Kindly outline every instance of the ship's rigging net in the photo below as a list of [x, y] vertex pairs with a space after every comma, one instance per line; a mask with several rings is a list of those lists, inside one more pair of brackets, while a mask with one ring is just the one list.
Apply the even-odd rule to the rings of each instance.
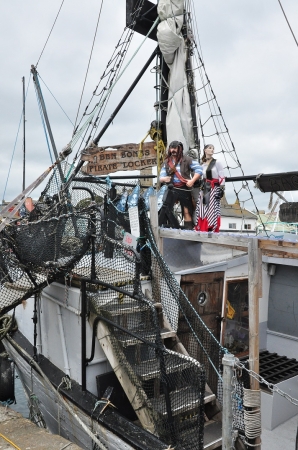
[[[55, 171], [32, 212], [12, 223], [1, 232], [0, 287], [0, 310], [2, 314], [12, 309], [23, 300], [42, 290], [46, 285], [54, 281], [80, 286], [82, 278], [88, 283], [86, 296], [90, 311], [106, 327], [114, 354], [134, 388], [137, 407], [143, 409], [149, 429], [167, 443], [181, 449], [203, 448], [204, 407], [205, 381], [215, 395], [221, 378], [220, 365], [224, 349], [206, 326], [183, 292], [157, 248], [152, 232], [143, 190], [141, 189], [138, 204], [140, 235], [136, 249], [123, 243], [123, 234], [131, 231], [127, 203], [123, 212], [119, 207], [119, 201], [132, 191], [133, 185], [115, 185], [95, 179], [93, 184], [78, 179], [60, 190]], [[173, 338], [176, 333], [187, 351], [185, 355], [173, 352], [178, 344]], [[152, 291], [144, 292], [144, 284], [150, 280]], [[65, 175], [70, 170], [66, 163], [62, 168]]]

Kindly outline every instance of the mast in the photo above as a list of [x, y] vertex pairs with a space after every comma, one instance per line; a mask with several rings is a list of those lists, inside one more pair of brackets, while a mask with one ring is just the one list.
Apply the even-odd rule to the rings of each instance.
[[[198, 152], [198, 159], [200, 162], [200, 143], [198, 131], [198, 127], [196, 110], [197, 102], [195, 92], [194, 77], [194, 73], [192, 67], [193, 43], [191, 39], [191, 30], [189, 26], [190, 14], [185, 10], [184, 20], [184, 24], [182, 28], [183, 38], [184, 36], [187, 53], [186, 66], [185, 66], [187, 78], [189, 96], [190, 100], [191, 113], [193, 126], [192, 125], [194, 137], [195, 148]], [[188, 19], [186, 18], [188, 15]]]
[[25, 189], [25, 158], [26, 154], [25, 139], [25, 121], [26, 123], [25, 114], [25, 78], [23, 75], [22, 79], [23, 89], [23, 176], [22, 191], [26, 190]]
[[[36, 88], [38, 96], [42, 109], [45, 121], [50, 139], [52, 146], [53, 151], [55, 156], [55, 161], [59, 161], [59, 157], [54, 139], [49, 121], [45, 104], [43, 98], [39, 82], [38, 77], [37, 71], [34, 65], [31, 65], [31, 70]], [[61, 182], [64, 183], [64, 175], [61, 167], [59, 162], [58, 166], [59, 173], [61, 178]]]

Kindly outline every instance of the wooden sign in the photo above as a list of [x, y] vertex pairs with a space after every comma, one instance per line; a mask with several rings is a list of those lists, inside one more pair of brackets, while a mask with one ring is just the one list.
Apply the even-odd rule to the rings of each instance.
[[258, 178], [258, 185], [261, 191], [264, 192], [288, 191], [293, 191], [298, 190], [298, 172], [285, 172], [287, 173], [267, 174], [269, 175], [263, 174]]
[[143, 144], [143, 154], [142, 158], [138, 158], [139, 144], [127, 144], [104, 147], [90, 147], [83, 152], [81, 158], [82, 161], [87, 161], [88, 163], [81, 168], [82, 172], [87, 175], [104, 175], [118, 171], [139, 170], [157, 165], [156, 152], [154, 149], [155, 143], [154, 141]]

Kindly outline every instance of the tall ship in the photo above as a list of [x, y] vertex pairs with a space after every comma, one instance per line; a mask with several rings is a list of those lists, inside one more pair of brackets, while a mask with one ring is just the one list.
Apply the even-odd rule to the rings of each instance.
[[[298, 172], [249, 175], [244, 174], [207, 74], [197, 39], [193, 3], [185, 0], [161, 0], [156, 4], [146, 0], [126, 0], [126, 26], [81, 118], [76, 123], [70, 141], [59, 152], [52, 131], [37, 67], [32, 65], [31, 71], [46, 134], [53, 156], [52, 165], [11, 202], [2, 205], [0, 229], [0, 306], [4, 354], [1, 364], [8, 369], [1, 377], [4, 386], [10, 385], [9, 370], [15, 365], [27, 396], [31, 421], [78, 444], [83, 449], [196, 450], [261, 448], [262, 427], [270, 430], [297, 414], [298, 380], [298, 298], [298, 242], [297, 237], [298, 203], [285, 200], [286, 193], [297, 190]], [[188, 219], [171, 183], [161, 183], [159, 178], [171, 143], [183, 149], [183, 154], [200, 166], [211, 138], [216, 158], [222, 159], [226, 190], [232, 189], [237, 200], [230, 205], [223, 189], [220, 202], [221, 230], [196, 228], [198, 210]], [[127, 142], [102, 145], [102, 137], [144, 75], [151, 71], [155, 83], [153, 91], [154, 117], [141, 139], [127, 135]], [[102, 118], [109, 99], [124, 73], [129, 73], [130, 64], [150, 39], [155, 47], [145, 65], [131, 75], [133, 81], [106, 122]], [[262, 192], [271, 192], [280, 203], [279, 215], [287, 232], [270, 231], [255, 203], [249, 180]], [[133, 35], [139, 33], [143, 38], [129, 61], [126, 57]], [[199, 194], [208, 190], [208, 170], [197, 186]], [[31, 199], [45, 179], [47, 183], [35, 202]], [[254, 213], [245, 207], [248, 198], [254, 206]]]

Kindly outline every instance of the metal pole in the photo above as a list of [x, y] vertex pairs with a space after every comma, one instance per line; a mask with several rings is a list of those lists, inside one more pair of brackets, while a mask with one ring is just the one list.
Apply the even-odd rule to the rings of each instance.
[[23, 91], [23, 180], [22, 189], [24, 192], [25, 188], [25, 77], [22, 77]]
[[232, 398], [232, 384], [233, 368], [235, 364], [235, 356], [232, 354], [225, 354], [222, 360], [223, 366], [223, 400], [222, 423], [222, 450], [230, 450], [233, 448], [233, 444], [232, 425], [233, 421]]
[[198, 131], [197, 116], [197, 101], [195, 93], [194, 80], [194, 74], [192, 68], [192, 49], [193, 45], [188, 36], [188, 26], [186, 18], [186, 13], [184, 16], [184, 24], [182, 28], [183, 37], [186, 43], [187, 56], [185, 65], [190, 103], [192, 120], [193, 124], [193, 131], [195, 146], [198, 152], [198, 161], [200, 161], [200, 143]]
[[[31, 65], [31, 70], [37, 91], [39, 99], [42, 109], [47, 128], [52, 146], [56, 161], [60, 160], [58, 154], [54, 139], [49, 121], [45, 104], [43, 98], [38, 78], [37, 72], [35, 66]], [[58, 167], [62, 183], [64, 183], [64, 175], [61, 168], [60, 164], [59, 162]]]
[[82, 280], [81, 281], [81, 293], [82, 297], [81, 304], [81, 375], [82, 379], [81, 381], [82, 391], [86, 391], [86, 336], [86, 300], [87, 302], [86, 293], [86, 281]]
[[166, 64], [162, 55], [160, 55], [161, 76], [160, 83], [160, 96], [161, 110], [160, 114], [161, 122], [163, 125], [163, 131], [162, 129], [163, 139], [164, 143], [167, 144], [166, 120], [167, 116], [168, 98], [168, 87], [166, 83], [168, 82], [169, 70], [169, 68], [167, 64]]
[[93, 141], [96, 145], [97, 144], [104, 133], [114, 119], [117, 114], [131, 93], [148, 68], [158, 52], [158, 47], [157, 47], [152, 54], [138, 75], [135, 80], [122, 99], [100, 132], [95, 138]]

